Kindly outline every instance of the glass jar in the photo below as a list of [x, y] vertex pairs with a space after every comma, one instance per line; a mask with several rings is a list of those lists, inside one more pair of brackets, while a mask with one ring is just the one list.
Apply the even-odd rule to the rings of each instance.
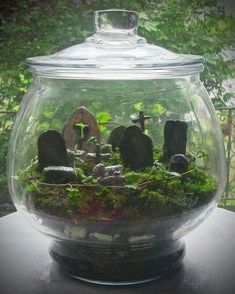
[[95, 34], [83, 43], [66, 49], [50, 56], [34, 57], [27, 60], [34, 75], [34, 81], [23, 100], [12, 131], [9, 148], [8, 163], [9, 188], [15, 205], [39, 231], [53, 238], [50, 254], [58, 266], [73, 277], [96, 283], [123, 284], [138, 283], [154, 279], [175, 269], [181, 264], [185, 251], [182, 237], [199, 224], [216, 206], [225, 186], [225, 156], [220, 128], [216, 120], [214, 109], [206, 91], [198, 77], [203, 68], [203, 58], [199, 56], [177, 54], [157, 46], [148, 44], [145, 39], [137, 35], [138, 13], [131, 11], [117, 10], [95, 11]]

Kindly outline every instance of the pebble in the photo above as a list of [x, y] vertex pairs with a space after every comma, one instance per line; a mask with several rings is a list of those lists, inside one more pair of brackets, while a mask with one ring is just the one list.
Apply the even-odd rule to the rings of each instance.
[[106, 168], [105, 167], [103, 164], [100, 163], [98, 164], [94, 167], [92, 171], [92, 175], [95, 177], [104, 177]]
[[141, 236], [133, 236], [128, 238], [128, 240], [131, 244], [132, 243], [143, 241], [150, 240], [156, 237], [153, 235], [143, 235]]
[[65, 226], [64, 233], [67, 237], [74, 238], [76, 239], [81, 238], [81, 239], [85, 238], [87, 234], [87, 230], [83, 227], [79, 226]]
[[169, 170], [173, 172], [183, 173], [187, 171], [188, 170], [188, 166], [189, 164], [188, 160], [186, 156], [182, 154], [176, 154], [172, 156], [170, 160], [170, 165]]
[[89, 238], [95, 240], [108, 242], [112, 242], [113, 240], [113, 236], [111, 235], [99, 233], [95, 232], [96, 233], [91, 233], [89, 234]]

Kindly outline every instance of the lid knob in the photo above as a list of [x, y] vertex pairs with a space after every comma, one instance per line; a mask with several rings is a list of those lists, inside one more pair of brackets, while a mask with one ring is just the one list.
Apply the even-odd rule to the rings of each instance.
[[95, 11], [94, 20], [95, 32], [98, 34], [106, 35], [107, 34], [119, 34], [134, 35], [137, 33], [138, 23], [139, 17], [137, 12], [133, 11], [124, 10], [116, 9], [111, 9], [109, 10], [101, 10]]

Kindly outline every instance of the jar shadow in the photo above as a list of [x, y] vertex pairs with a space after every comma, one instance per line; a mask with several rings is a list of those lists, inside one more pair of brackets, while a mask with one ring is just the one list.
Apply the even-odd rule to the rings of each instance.
[[194, 293], [198, 293], [198, 288], [200, 284], [201, 278], [198, 270], [196, 270], [193, 266], [187, 265], [187, 272], [184, 264], [180, 265], [175, 271], [163, 277], [147, 282], [141, 284], [133, 285], [122, 285], [118, 286], [106, 285], [99, 285], [90, 283], [83, 281], [77, 279], [67, 275], [52, 261], [50, 269], [49, 278], [51, 286], [53, 283], [53, 288], [57, 289], [61, 291], [63, 289], [70, 293], [77, 293], [78, 287], [82, 294], [87, 292], [88, 290], [90, 294], [95, 293], [102, 293], [103, 294], [112, 292], [113, 293], [120, 293], [120, 289], [124, 293], [146, 293], [150, 294], [161, 293], [173, 294]]

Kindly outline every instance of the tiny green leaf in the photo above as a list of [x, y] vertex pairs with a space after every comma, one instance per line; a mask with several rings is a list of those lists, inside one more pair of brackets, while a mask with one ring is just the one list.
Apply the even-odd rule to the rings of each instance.
[[110, 121], [111, 117], [111, 115], [107, 112], [100, 112], [95, 116], [97, 116], [97, 120], [98, 120], [100, 124], [104, 124]]

